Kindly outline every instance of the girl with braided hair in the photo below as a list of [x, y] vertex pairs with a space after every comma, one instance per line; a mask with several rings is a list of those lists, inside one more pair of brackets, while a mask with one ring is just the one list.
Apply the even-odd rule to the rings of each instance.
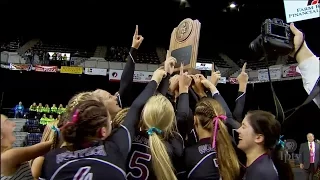
[[[61, 135], [60, 130], [59, 128], [63, 127], [66, 123], [65, 121], [67, 116], [71, 114], [74, 109], [74, 107], [78, 105], [79, 103], [89, 99], [93, 97], [91, 92], [83, 92], [75, 95], [69, 100], [66, 111], [62, 116], [63, 116], [61, 119], [48, 123], [45, 128], [41, 139], [41, 142], [45, 142], [52, 141], [51, 150], [65, 146], [66, 144], [63, 139]], [[31, 161], [32, 169], [32, 173], [34, 178], [38, 179], [41, 173], [41, 169], [44, 159], [42, 155]]]
[[235, 180], [239, 178], [240, 174], [240, 167], [235, 150], [234, 150], [231, 139], [225, 124], [227, 118], [226, 113], [222, 106], [215, 100], [211, 98], [202, 98], [196, 105], [194, 115], [194, 124], [199, 141], [196, 144], [185, 149], [185, 162], [187, 179], [208, 179], [219, 180], [220, 178], [224, 180]]

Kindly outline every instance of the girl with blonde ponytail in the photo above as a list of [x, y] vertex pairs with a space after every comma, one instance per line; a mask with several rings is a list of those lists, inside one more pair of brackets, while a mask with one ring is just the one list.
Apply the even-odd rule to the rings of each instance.
[[[148, 179], [165, 180], [176, 180], [176, 171], [172, 162], [182, 163], [178, 161], [182, 157], [183, 149], [183, 140], [180, 135], [176, 132], [175, 115], [174, 109], [170, 101], [162, 95], [155, 95], [148, 100], [143, 110], [141, 115], [140, 130], [133, 139], [131, 151], [128, 157], [127, 178], [129, 179], [140, 179], [144, 180]], [[140, 165], [136, 162], [142, 163]]]

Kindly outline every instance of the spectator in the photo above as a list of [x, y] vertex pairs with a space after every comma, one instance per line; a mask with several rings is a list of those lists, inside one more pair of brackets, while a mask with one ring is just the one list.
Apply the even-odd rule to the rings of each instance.
[[37, 111], [37, 106], [35, 101], [31, 106], [30, 105], [29, 111]]
[[51, 112], [56, 114], [58, 109], [56, 106], [56, 104], [53, 104], [51, 108]]
[[43, 108], [44, 108], [42, 105], [42, 103], [39, 103], [37, 107], [37, 111], [38, 113], [42, 113], [43, 112]]
[[20, 118], [24, 116], [24, 105], [23, 107], [21, 100], [18, 105], [16, 105], [14, 109], [15, 115], [14, 117], [16, 118]]
[[48, 121], [48, 116], [47, 118], [46, 114], [43, 114], [42, 118], [40, 120], [40, 124], [42, 125], [46, 125]]
[[62, 120], [61, 119], [61, 115], [58, 115], [56, 119], [58, 121]]
[[57, 111], [58, 115], [60, 115], [64, 113], [66, 109], [67, 108], [64, 108], [62, 104], [60, 104]]
[[55, 119], [54, 120], [52, 113], [47, 120], [47, 123], [50, 123], [54, 121]]
[[35, 65], [41, 64], [40, 63], [38, 52], [34, 52], [33, 59], [32, 63], [30, 64]]
[[50, 111], [51, 113], [50, 108], [48, 104], [46, 104], [42, 111], [44, 113], [50, 113]]

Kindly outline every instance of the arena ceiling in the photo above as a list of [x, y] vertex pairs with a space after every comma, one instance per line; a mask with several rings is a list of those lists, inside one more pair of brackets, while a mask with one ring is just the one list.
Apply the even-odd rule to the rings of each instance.
[[[189, 17], [194, 19], [198, 19], [201, 23], [201, 31], [199, 56], [209, 58], [214, 54], [221, 51], [236, 59], [248, 59], [248, 45], [259, 33], [261, 24], [264, 19], [276, 17], [285, 19], [283, 4], [282, 0], [258, 0], [254, 1], [250, 0], [235, 0], [236, 8], [232, 10], [228, 8], [232, 1], [224, 0], [189, 0], [190, 7], [180, 7], [180, 0], [129, 0], [104, 1], [100, 0], [75, 2], [71, 1], [44, 1], [40, 2], [34, 1], [11, 0], [1, 1], [2, 7], [1, 16], [8, 20], [6, 26], [2, 26], [4, 33], [14, 35], [68, 40], [78, 43], [126, 44], [130, 43], [135, 24], [139, 24], [141, 34], [145, 37], [144, 45], [149, 46], [159, 45], [167, 48], [172, 30], [183, 19]], [[296, 23], [296, 25], [306, 33], [306, 38], [313, 50], [320, 53], [320, 46], [316, 44], [316, 39], [319, 39], [320, 23], [320, 18]]]

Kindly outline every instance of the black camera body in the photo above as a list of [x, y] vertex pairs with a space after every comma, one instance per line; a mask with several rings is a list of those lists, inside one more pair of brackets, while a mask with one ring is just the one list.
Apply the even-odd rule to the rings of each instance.
[[284, 23], [282, 19], [273, 18], [275, 19], [266, 19], [263, 23], [261, 27], [261, 33], [256, 39], [251, 42], [249, 48], [254, 51], [254, 52], [260, 56], [266, 55], [266, 54], [270, 55], [274, 55], [281, 56], [287, 55], [293, 51], [294, 45], [293, 40], [294, 36], [291, 31], [289, 25]]

